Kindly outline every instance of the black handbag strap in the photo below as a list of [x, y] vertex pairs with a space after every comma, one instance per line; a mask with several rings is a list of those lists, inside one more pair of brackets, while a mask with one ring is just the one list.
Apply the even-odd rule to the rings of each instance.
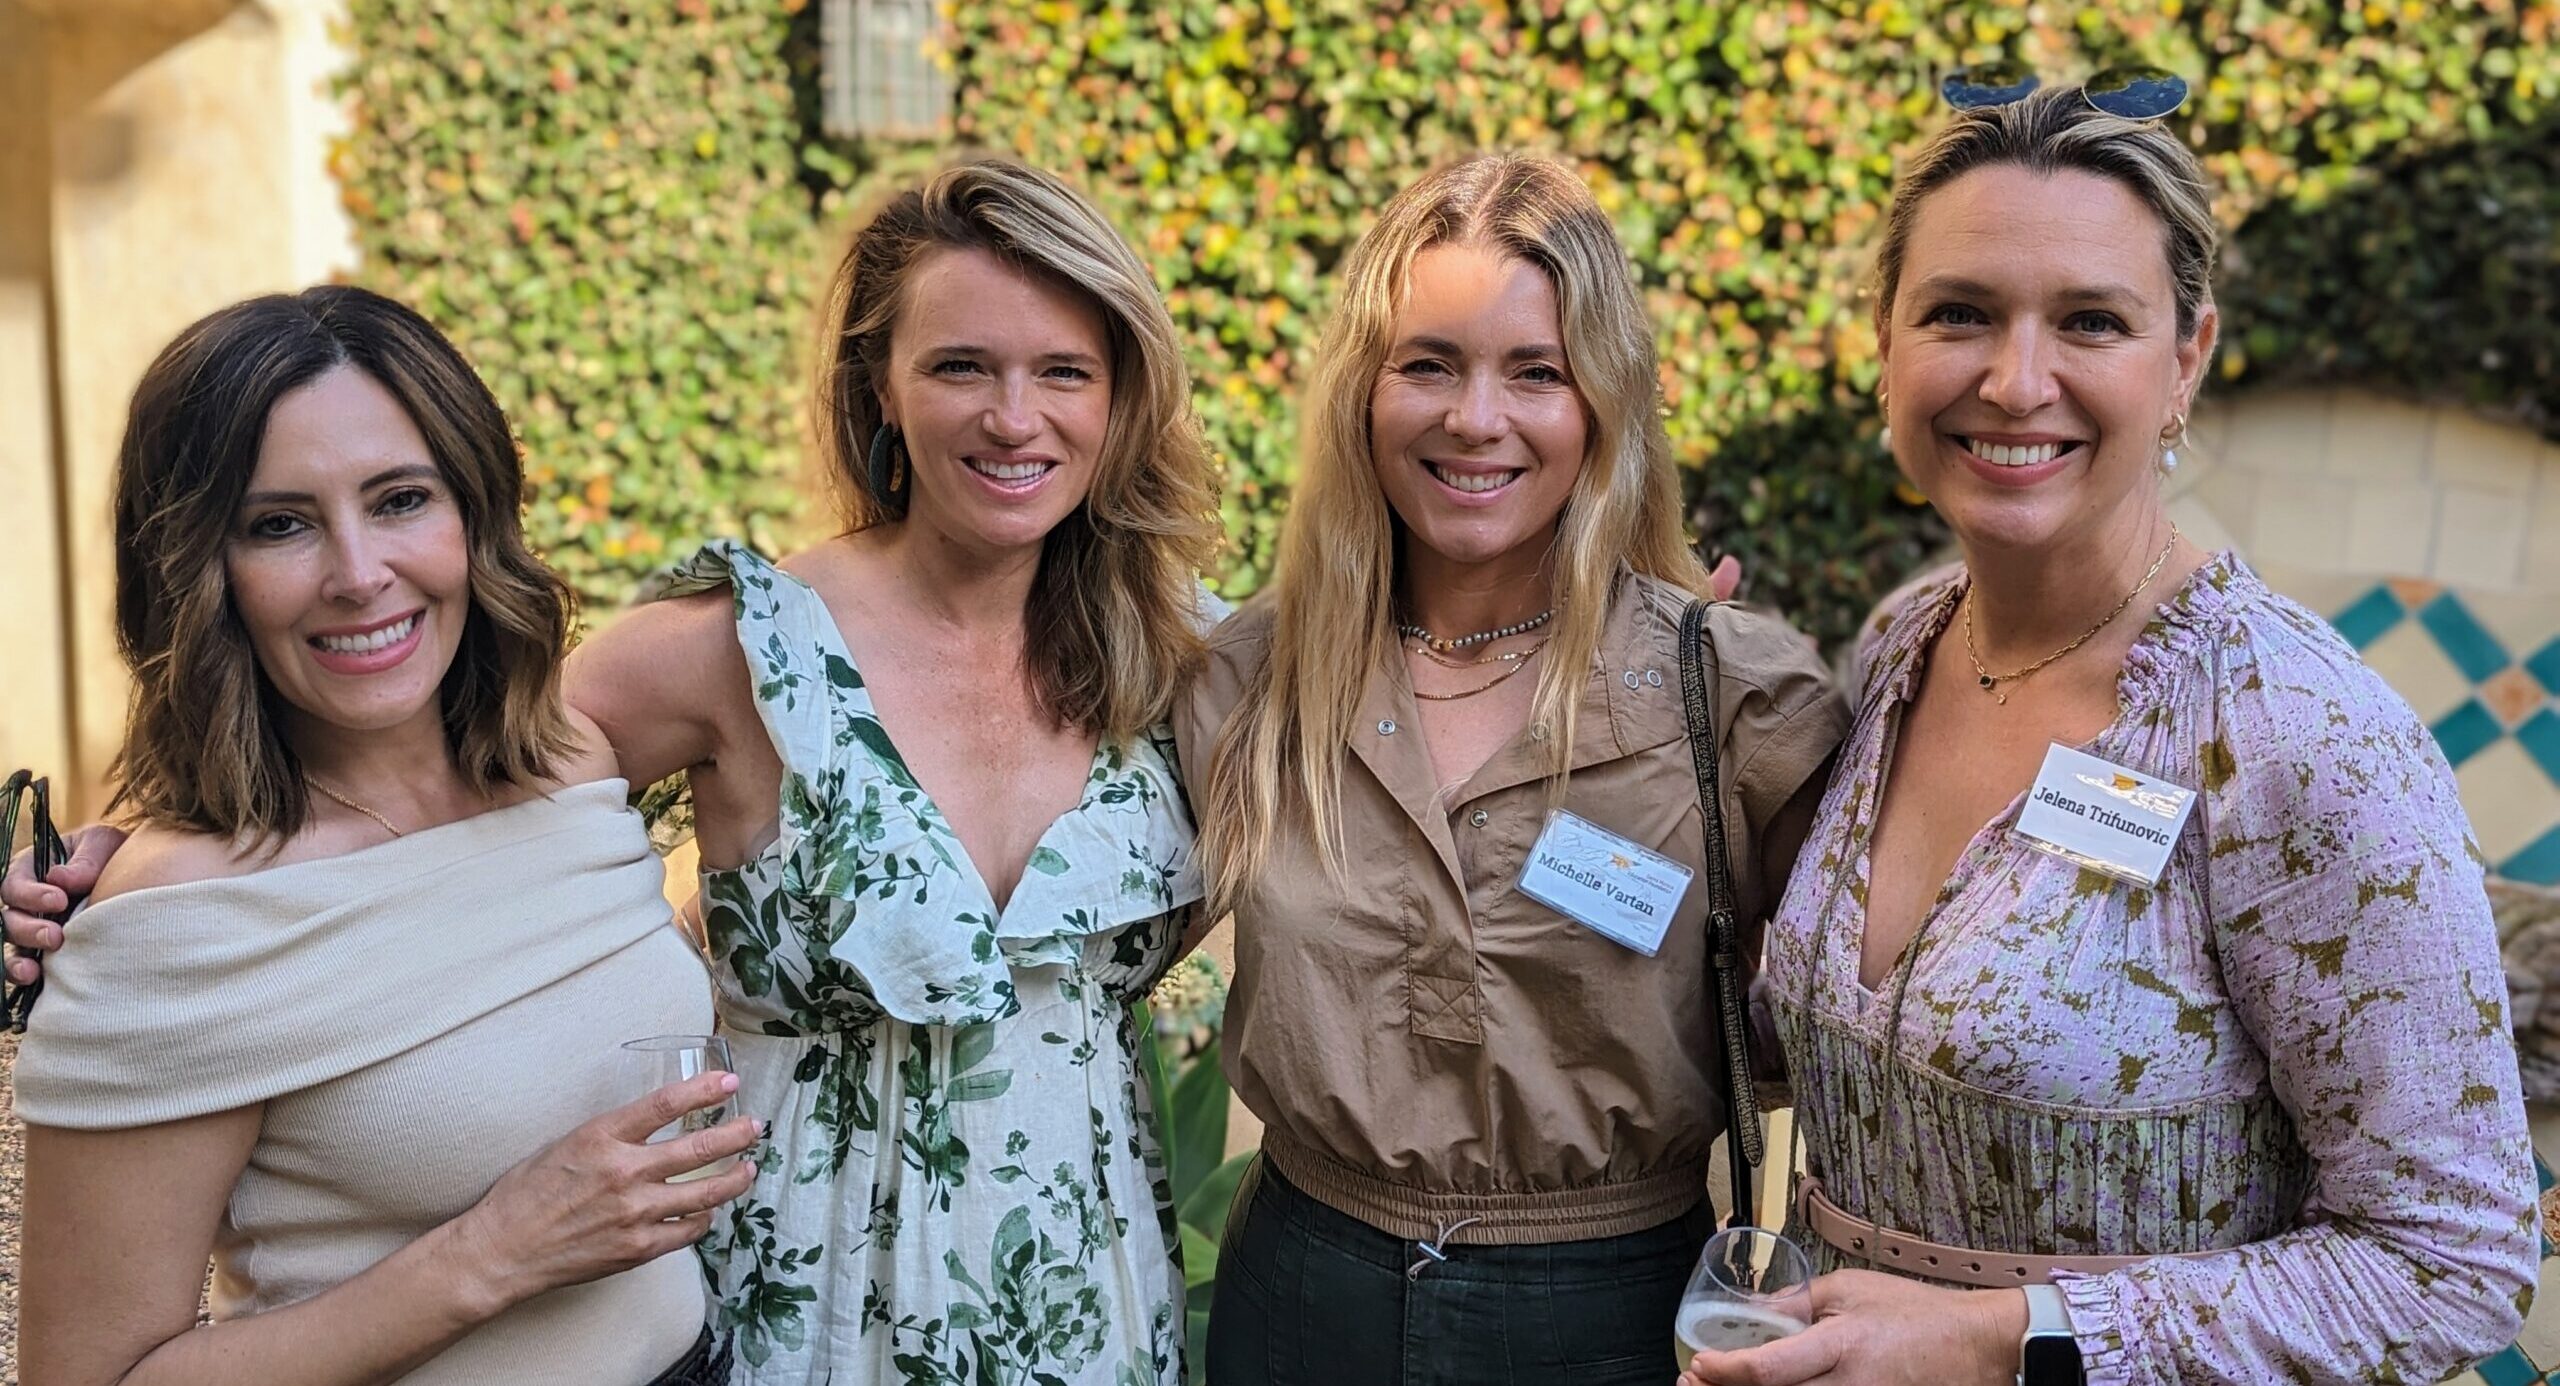
[[[13, 854], [22, 802], [31, 804], [31, 869], [39, 882], [68, 857], [50, 814], [49, 782], [22, 769], [10, 775], [0, 789], [0, 870]], [[22, 986], [10, 980], [0, 970], [0, 1028], [23, 1034], [43, 984], [42, 979]], [[24, 956], [40, 956], [33, 950], [21, 950]]]
[[1733, 1210], [1728, 1226], [1752, 1225], [1754, 1218], [1754, 1171], [1765, 1157], [1765, 1145], [1749, 1056], [1749, 1020], [1743, 986], [1743, 960], [1719, 782], [1718, 752], [1705, 661], [1707, 601], [1692, 601], [1682, 615], [1679, 638], [1681, 689], [1704, 830], [1708, 902], [1706, 951], [1707, 981], [1726, 1057], [1725, 1095], [1726, 1140], [1733, 1187]]

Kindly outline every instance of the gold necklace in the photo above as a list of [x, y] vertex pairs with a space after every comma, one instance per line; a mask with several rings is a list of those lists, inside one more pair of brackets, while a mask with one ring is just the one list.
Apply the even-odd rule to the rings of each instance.
[[1979, 687], [1994, 696], [1998, 703], [2005, 705], [2008, 695], [1997, 691], [1997, 685], [2022, 679], [2082, 646], [2121, 615], [2158, 575], [2181, 535], [2172, 521], [2168, 541], [2137, 584], [2103, 617], [2072, 641], [2042, 658], [2009, 673], [1993, 674], [1982, 665], [1976, 648], [1973, 618], [1973, 587], [1969, 584], [1963, 599], [1963, 631], [1968, 657], [1976, 673]]
[[[1413, 696], [1419, 701], [1451, 702], [1466, 699], [1488, 691], [1515, 677], [1527, 667], [1527, 656], [1478, 686], [1454, 693], [1426, 693], [1416, 689]], [[1531, 656], [1544, 647], [1543, 641], [1537, 648], [1526, 653]]]
[[305, 778], [308, 785], [333, 801], [370, 819], [379, 825], [394, 839], [402, 838], [404, 833], [381, 814], [352, 800], [306, 773]]
[[1440, 652], [1427, 645], [1418, 644], [1408, 647], [1408, 653], [1422, 656], [1430, 662], [1451, 669], [1470, 669], [1498, 663], [1517, 663], [1532, 657], [1546, 646], [1548, 640], [1542, 640], [1522, 650], [1484, 654], [1473, 658], [1461, 659]]

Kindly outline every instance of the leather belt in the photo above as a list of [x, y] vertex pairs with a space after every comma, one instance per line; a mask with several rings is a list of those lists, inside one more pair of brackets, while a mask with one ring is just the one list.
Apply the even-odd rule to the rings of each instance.
[[1819, 1181], [1808, 1175], [1799, 1179], [1796, 1201], [1798, 1218], [1825, 1242], [1842, 1253], [1884, 1269], [1981, 1288], [2002, 1288], [2052, 1282], [2057, 1273], [2103, 1274], [2157, 1259], [2179, 1259], [2218, 1254], [2214, 1252], [2165, 1253], [2158, 1256], [2046, 1256], [1989, 1252], [1931, 1242], [1851, 1216], [1827, 1197]]

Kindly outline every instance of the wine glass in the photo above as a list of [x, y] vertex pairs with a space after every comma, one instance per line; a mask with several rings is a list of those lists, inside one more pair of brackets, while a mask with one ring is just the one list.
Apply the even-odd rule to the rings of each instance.
[[1676, 1368], [1686, 1371], [1694, 1354], [1702, 1350], [1731, 1351], [1760, 1346], [1804, 1331], [1812, 1321], [1810, 1288], [1814, 1270], [1807, 1255], [1783, 1234], [1746, 1225], [1720, 1231], [1707, 1242], [1685, 1290], [1675, 1320]]
[[[705, 1073], [734, 1071], [726, 1039], [715, 1035], [660, 1035], [625, 1042], [622, 1049], [636, 1055], [641, 1071], [643, 1093], [700, 1076]], [[731, 1115], [732, 1104], [725, 1100], [688, 1112], [653, 1133], [648, 1142], [654, 1144], [717, 1126]], [[715, 1175], [733, 1167], [738, 1157], [733, 1154], [670, 1178], [669, 1183], [687, 1182]]]

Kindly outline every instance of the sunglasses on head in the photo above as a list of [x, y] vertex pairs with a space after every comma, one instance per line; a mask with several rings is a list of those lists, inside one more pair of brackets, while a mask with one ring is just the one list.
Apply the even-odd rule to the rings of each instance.
[[[0, 860], [4, 860], [14, 849], [22, 806], [32, 803], [31, 839], [32, 865], [36, 879], [41, 880], [54, 868], [65, 861], [68, 854], [50, 813], [49, 782], [21, 769], [0, 782]], [[0, 1020], [11, 1032], [23, 1033], [43, 984], [42, 979], [20, 986], [0, 972]]]
[[[2103, 114], [2140, 122], [2162, 118], [2180, 109], [2190, 95], [2187, 82], [2174, 72], [2155, 66], [2137, 65], [2111, 68], [2090, 77], [2081, 89], [2089, 105]], [[1966, 112], [2018, 103], [2042, 86], [2042, 78], [2018, 62], [1997, 59], [1951, 71], [1940, 83], [1940, 94], [1949, 105]]]

